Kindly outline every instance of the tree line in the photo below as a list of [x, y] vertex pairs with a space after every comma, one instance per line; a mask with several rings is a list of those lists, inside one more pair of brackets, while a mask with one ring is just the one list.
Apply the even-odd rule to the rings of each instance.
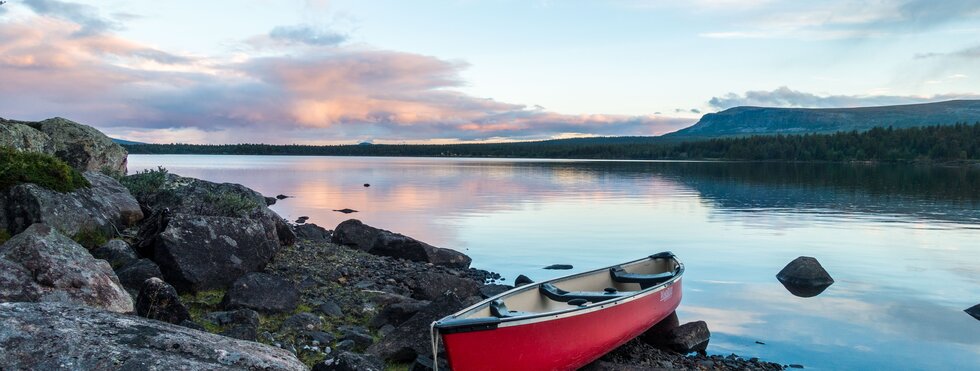
[[304, 145], [238, 144], [230, 145], [154, 144], [128, 144], [124, 145], [132, 154], [183, 154], [359, 156], [474, 157], [601, 159], [675, 160], [814, 161], [880, 161], [884, 162], [980, 160], [980, 122], [976, 123], [905, 128], [877, 127], [863, 132], [852, 131], [829, 134], [763, 135], [682, 141], [649, 137], [601, 138], [528, 142], [429, 145], [400, 144], [396, 145], [332, 145], [326, 146]]

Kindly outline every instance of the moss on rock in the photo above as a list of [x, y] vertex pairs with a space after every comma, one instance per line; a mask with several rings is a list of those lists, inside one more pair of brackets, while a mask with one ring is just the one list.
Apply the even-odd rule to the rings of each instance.
[[70, 192], [82, 187], [88, 187], [92, 184], [84, 178], [80, 172], [72, 168], [64, 162], [53, 156], [40, 153], [28, 152], [22, 152], [6, 147], [0, 147], [0, 190], [24, 183], [31, 183], [60, 192]]

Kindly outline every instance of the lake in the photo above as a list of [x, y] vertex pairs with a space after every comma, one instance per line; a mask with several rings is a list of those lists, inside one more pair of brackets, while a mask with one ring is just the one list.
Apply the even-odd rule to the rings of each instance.
[[[804, 365], [808, 369], [977, 369], [980, 364], [980, 322], [962, 311], [980, 302], [980, 169], [902, 165], [586, 161], [487, 159], [150, 155], [130, 155], [129, 171], [165, 166], [173, 173], [219, 182], [241, 183], [268, 196], [293, 195], [272, 208], [289, 220], [308, 215], [311, 222], [330, 229], [349, 217], [471, 255], [474, 267], [501, 273], [509, 284], [520, 273], [539, 280], [614, 264], [666, 250], [674, 251], [686, 265], [684, 297], [678, 312], [681, 321], [706, 320], [712, 333], [709, 352]], [[792, 295], [775, 278], [776, 273], [797, 256], [815, 256], [837, 282], [821, 294], [807, 299]], [[573, 264], [573, 271], [543, 270], [544, 265]], [[349, 216], [332, 210], [345, 208], [359, 210]]]

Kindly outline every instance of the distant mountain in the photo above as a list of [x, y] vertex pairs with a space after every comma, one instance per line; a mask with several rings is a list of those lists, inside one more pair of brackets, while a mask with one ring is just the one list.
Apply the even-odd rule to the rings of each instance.
[[113, 142], [122, 145], [134, 145], [147, 144], [145, 143], [139, 142], [126, 140], [114, 138], [110, 138]]
[[825, 133], [856, 130], [861, 131], [879, 126], [884, 127], [891, 126], [895, 128], [980, 122], [980, 100], [954, 100], [944, 102], [904, 105], [850, 108], [819, 108], [815, 109], [799, 108], [735, 107], [716, 113], [706, 114], [693, 126], [665, 135], [666, 138], [696, 138], [780, 134]]

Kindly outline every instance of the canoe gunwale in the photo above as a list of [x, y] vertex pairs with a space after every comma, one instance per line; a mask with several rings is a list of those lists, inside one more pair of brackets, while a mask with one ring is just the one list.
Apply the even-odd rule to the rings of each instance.
[[[684, 264], [673, 254], [669, 252], [663, 252], [643, 258], [589, 271], [554, 278], [549, 280], [517, 287], [481, 301], [459, 311], [434, 322], [432, 327], [441, 334], [448, 334], [464, 332], [492, 330], [501, 327], [519, 326], [534, 323], [554, 320], [601, 310], [645, 297], [669, 287], [682, 278], [684, 271]], [[650, 259], [667, 259], [673, 259], [677, 264], [674, 276], [665, 282], [634, 292], [630, 295], [611, 298], [607, 300], [577, 307], [522, 316], [498, 318], [499, 317], [459, 318], [476, 311], [493, 301], [523, 291], [537, 289], [540, 285], [603, 272], [608, 272], [610, 268], [644, 261]]]

